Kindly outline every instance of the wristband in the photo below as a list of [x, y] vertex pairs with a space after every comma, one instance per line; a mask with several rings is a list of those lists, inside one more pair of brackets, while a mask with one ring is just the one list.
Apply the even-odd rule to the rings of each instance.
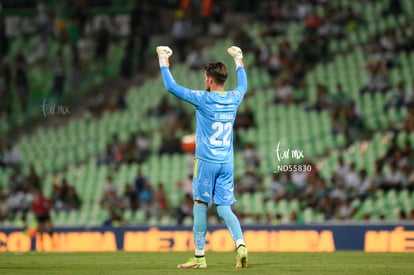
[[235, 57], [234, 62], [235, 60], [236, 67], [244, 67], [243, 59], [241, 58], [236, 59]]
[[169, 65], [169, 59], [166, 57], [159, 57], [159, 66], [162, 67], [169, 67], [170, 63]]

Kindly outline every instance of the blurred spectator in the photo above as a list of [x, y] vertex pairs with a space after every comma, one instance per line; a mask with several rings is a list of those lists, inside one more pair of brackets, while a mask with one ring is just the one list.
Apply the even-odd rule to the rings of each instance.
[[95, 60], [97, 61], [101, 61], [105, 64], [107, 60], [107, 56], [110, 45], [111, 39], [110, 33], [108, 27], [108, 25], [106, 21], [102, 19], [99, 23], [99, 27], [98, 30], [96, 34], [95, 55]]
[[123, 203], [123, 208], [128, 209], [132, 209], [130, 210], [135, 211], [138, 207], [138, 199], [136, 195], [135, 189], [134, 189], [132, 184], [127, 183], [125, 186], [125, 188], [123, 194], [123, 199], [122, 197]]
[[372, 195], [376, 189], [376, 187], [371, 178], [367, 176], [367, 171], [366, 169], [362, 169], [359, 173], [360, 184], [358, 187], [358, 195], [361, 200], [363, 200]]
[[236, 116], [234, 128], [235, 127], [236, 129], [241, 128], [246, 129], [257, 126], [256, 125], [255, 122], [255, 116], [253, 110], [247, 105], [245, 105], [245, 107], [243, 109], [239, 111], [237, 116]]
[[20, 108], [24, 113], [27, 109], [29, 102], [30, 93], [26, 70], [27, 68], [27, 63], [25, 57], [20, 53], [18, 54], [17, 54], [14, 60], [15, 68], [15, 88], [17, 93], [17, 97], [20, 103]]
[[236, 185], [237, 193], [241, 194], [246, 193], [254, 193], [262, 190], [262, 183], [261, 178], [257, 173], [254, 167], [247, 167], [244, 176], [241, 177]]
[[105, 151], [103, 152], [99, 158], [98, 163], [101, 165], [107, 165], [111, 167], [114, 167], [116, 163], [115, 162], [115, 157], [112, 151], [111, 144], [107, 144]]
[[71, 63], [76, 67], [78, 67], [80, 63], [79, 44], [79, 42], [81, 34], [81, 28], [79, 18], [75, 16], [72, 16], [69, 21], [68, 25], [67, 26], [67, 31], [69, 35], [72, 57], [72, 61]]
[[90, 63], [92, 52], [92, 46], [90, 40], [90, 38], [88, 37], [83, 33], [82, 32], [77, 43], [80, 65], [81, 74], [86, 76], [89, 72]]
[[347, 164], [342, 156], [338, 156], [338, 161], [335, 167], [334, 166], [333, 176], [333, 180], [336, 182], [344, 182], [345, 180], [345, 178], [348, 173], [350, 169], [348, 164]]
[[309, 179], [309, 184], [306, 185], [303, 189], [301, 196], [305, 201], [305, 205], [308, 207], [315, 208], [318, 206], [319, 202], [323, 201], [324, 197], [328, 194], [328, 189], [327, 189], [325, 181], [319, 176], [321, 175], [316, 174], [315, 176], [311, 176]]
[[148, 181], [148, 180], [144, 175], [141, 169], [139, 169], [137, 173], [137, 175], [134, 181], [134, 188], [137, 200], [137, 207], [139, 208], [141, 205], [140, 198], [141, 194], [142, 190], [143, 192], [144, 186]]
[[112, 176], [108, 176], [107, 178], [107, 182], [105, 184], [103, 188], [103, 192], [104, 196], [110, 194], [115, 193], [116, 195], [117, 191], [117, 187], [114, 181]]
[[117, 91], [116, 98], [115, 102], [116, 102], [117, 109], [121, 110], [125, 110], [127, 107], [127, 105], [125, 97], [125, 90], [123, 89], [118, 89]]
[[339, 109], [348, 107], [351, 104], [352, 100], [347, 94], [344, 90], [342, 84], [338, 82], [336, 85], [336, 90], [331, 96], [330, 95], [333, 108], [331, 109]]
[[414, 108], [414, 81], [411, 85], [410, 89], [407, 89], [404, 99], [404, 103], [406, 107], [410, 109]]
[[398, 214], [398, 218], [401, 222], [402, 221], [407, 219], [407, 216], [404, 210], [400, 210]]
[[172, 106], [169, 102], [168, 96], [164, 94], [165, 95], [162, 95], [158, 104], [152, 108], [149, 109], [148, 112], [149, 115], [153, 115], [161, 117], [167, 114], [172, 107]]
[[40, 239], [38, 241], [40, 242], [40, 246], [43, 247], [43, 234], [46, 230], [51, 238], [53, 237], [54, 231], [52, 220], [50, 216], [50, 210], [52, 209], [53, 205], [52, 201], [48, 198], [44, 196], [40, 190], [34, 190], [34, 197], [30, 207], [31, 210], [34, 214], [36, 218], [37, 224], [37, 231], [40, 235]]
[[273, 173], [272, 176], [270, 183], [266, 185], [265, 196], [265, 201], [270, 200], [278, 201], [284, 197], [284, 192], [283, 183], [280, 178], [281, 177], [281, 173]]
[[298, 19], [303, 20], [308, 16], [314, 11], [314, 7], [310, 0], [302, 0], [298, 2], [296, 6], [297, 8]]
[[367, 63], [365, 67], [368, 72], [368, 78], [366, 82], [366, 84], [360, 91], [360, 93], [371, 93], [381, 92], [383, 93], [387, 91], [390, 87], [389, 81], [388, 78], [388, 71], [386, 67], [386, 61], [387, 60], [383, 59], [377, 64], [373, 63]]
[[47, 4], [43, 2], [39, 2], [36, 8], [36, 12], [34, 16], [34, 21], [36, 28], [36, 32], [40, 35], [42, 39], [48, 39], [48, 38], [52, 31], [52, 20], [50, 15], [49, 14], [48, 8]]
[[5, 151], [4, 150], [2, 162], [5, 166], [12, 167], [17, 167], [20, 165], [22, 158], [20, 151], [14, 146], [10, 143], [11, 144], [8, 144]]
[[4, 64], [0, 64], [0, 96], [2, 100], [0, 102], [0, 121], [3, 115], [7, 116], [11, 115], [12, 111], [12, 103], [11, 82], [11, 74], [8, 63], [2, 63]]
[[384, 106], [384, 111], [386, 112], [391, 108], [395, 108], [399, 109], [404, 106], [405, 98], [404, 84], [401, 80], [394, 89], [393, 87], [387, 94], [388, 96], [387, 101]]
[[349, 170], [345, 176], [344, 183], [344, 187], [348, 198], [352, 198], [355, 196], [358, 189], [361, 184], [361, 178], [360, 180], [359, 174], [356, 170], [356, 164], [352, 162], [349, 166]]
[[185, 62], [187, 54], [187, 48], [190, 42], [193, 35], [193, 25], [191, 21], [189, 16], [188, 11], [180, 9], [175, 12], [175, 17], [172, 28], [172, 36], [174, 41], [175, 47], [177, 50], [180, 63], [181, 62]]
[[14, 189], [18, 190], [19, 191], [23, 191], [24, 189], [23, 182], [24, 184], [24, 178], [25, 178], [21, 171], [19, 167], [14, 167], [14, 168], [10, 176], [9, 177], [9, 190]]
[[114, 212], [116, 212], [119, 216], [123, 209], [122, 198], [118, 197], [116, 189], [112, 181], [110, 181], [104, 186], [104, 190], [103, 195], [100, 202], [101, 207], [107, 210], [108, 210], [109, 213]]
[[322, 19], [318, 16], [315, 10], [312, 10], [306, 17], [304, 20], [305, 30], [307, 33], [316, 34], [318, 31], [318, 29], [323, 23]]
[[209, 26], [211, 18], [213, 5], [214, 0], [201, 0], [200, 8], [201, 26], [201, 33], [202, 35], [206, 35], [208, 34]]
[[120, 68], [120, 72], [121, 76], [125, 79], [131, 79], [133, 75], [134, 65], [134, 44], [133, 40], [129, 40], [125, 46], [124, 47], [124, 52], [123, 57], [121, 61]]
[[403, 173], [398, 167], [396, 162], [392, 162], [389, 167], [389, 171], [385, 171], [384, 174], [382, 185], [379, 187], [385, 191], [391, 190], [392, 189], [396, 190], [400, 190], [404, 187], [406, 187], [406, 183], [407, 183]]
[[189, 174], [186, 179], [183, 180], [177, 183], [177, 188], [181, 190], [184, 190], [185, 194], [192, 196], [193, 192], [193, 174]]
[[65, 197], [64, 203], [64, 207], [66, 211], [77, 210], [79, 210], [81, 204], [81, 200], [76, 190], [73, 186], [69, 186], [67, 194]]
[[109, 145], [111, 149], [112, 155], [114, 159], [114, 167], [115, 169], [122, 160], [122, 150], [121, 145], [122, 145], [120, 141], [117, 133], [113, 133], [112, 136], [111, 141]]
[[203, 69], [206, 64], [207, 64], [207, 58], [203, 52], [202, 48], [198, 45], [194, 44], [192, 48], [188, 54], [186, 59], [186, 63], [189, 69], [192, 70], [198, 70]]
[[4, 62], [4, 58], [8, 55], [9, 51], [9, 41], [6, 34], [6, 27], [5, 18], [4, 16], [0, 16], [0, 63], [2, 63]]
[[348, 145], [356, 140], [366, 138], [369, 134], [369, 130], [366, 128], [362, 114], [355, 101], [352, 101], [349, 106], [345, 109], [346, 122], [345, 135], [347, 139]]
[[159, 153], [160, 155], [165, 154], [169, 154], [182, 153], [181, 148], [181, 143], [180, 139], [175, 136], [172, 136], [166, 133], [163, 133], [162, 136], [161, 141], [161, 145], [159, 151]]
[[2, 223], [9, 218], [9, 212], [8, 205], [6, 200], [6, 196], [4, 194], [0, 193], [0, 223]]
[[350, 199], [340, 200], [339, 204], [336, 209], [336, 213], [335, 218], [341, 220], [346, 220], [351, 219], [354, 214], [355, 211], [352, 208], [350, 204]]
[[29, 170], [29, 174], [27, 177], [27, 179], [29, 183], [29, 190], [33, 189], [32, 188], [36, 189], [40, 189], [41, 191], [41, 186], [40, 179], [38, 175], [35, 170], [34, 166], [32, 165], [30, 165]]
[[147, 133], [143, 131], [140, 131], [140, 132], [136, 138], [135, 141], [139, 156], [138, 162], [141, 163], [145, 161], [147, 159], [151, 152], [151, 141]]
[[27, 62], [31, 65], [44, 66], [47, 60], [48, 54], [48, 38], [39, 35], [35, 37], [36, 41], [36, 45], [37, 47], [35, 51], [29, 56]]
[[251, 167], [255, 168], [259, 167], [260, 163], [260, 157], [253, 143], [249, 142], [247, 143], [246, 143], [242, 152], [243, 158], [244, 158], [245, 168]]
[[398, 14], [402, 13], [402, 8], [400, 0], [389, 0], [388, 3], [388, 5], [382, 10], [381, 15], [384, 17], [391, 15], [400, 15]]
[[61, 190], [61, 198], [63, 202], [65, 202], [69, 192], [70, 186], [70, 185], [66, 178], [63, 178], [61, 182], [60, 188]]
[[329, 96], [329, 93], [325, 85], [318, 83], [317, 86], [317, 92], [316, 99], [314, 103], [314, 104], [309, 107], [310, 110], [314, 110], [319, 112], [324, 110], [328, 110], [331, 108], [332, 104], [332, 102]]
[[338, 183], [333, 183], [332, 189], [329, 193], [329, 196], [332, 201], [332, 202], [336, 203], [339, 201], [347, 199], [347, 197], [348, 197], [344, 187], [344, 183], [336, 182]]
[[157, 188], [154, 193], [154, 200], [156, 211], [157, 217], [159, 217], [163, 215], [166, 211], [168, 206], [168, 200], [166, 192], [163, 184], [161, 183], [159, 183]]
[[214, 37], [220, 37], [224, 35], [225, 33], [224, 21], [225, 11], [225, 5], [224, 1], [213, 1], [213, 5], [211, 11], [211, 18], [209, 26], [209, 34]]
[[375, 189], [377, 189], [381, 187], [383, 183], [384, 179], [383, 172], [383, 167], [381, 164], [380, 166], [378, 162], [374, 165], [374, 170], [372, 176], [370, 177], [372, 180], [373, 185]]
[[[152, 18], [152, 16], [157, 15], [156, 3], [149, 3], [136, 0], [130, 14], [130, 39], [132, 47], [137, 46], [138, 48], [138, 67], [143, 69], [144, 63], [144, 55], [148, 48], [150, 42], [151, 34], [153, 31], [161, 29], [162, 22], [158, 21], [161, 17]], [[153, 24], [153, 20], [158, 20], [156, 24]], [[138, 43], [135, 43], [136, 37], [138, 37]], [[157, 25], [159, 26], [152, 26]]]
[[63, 56], [62, 50], [60, 48], [57, 52], [52, 64], [53, 78], [52, 93], [58, 96], [62, 96], [64, 92], [65, 84], [65, 62]]
[[53, 205], [54, 209], [58, 212], [64, 209], [64, 203], [62, 199], [61, 189], [59, 185], [57, 184], [53, 184], [52, 187], [52, 192], [50, 198], [53, 203]]
[[18, 215], [24, 216], [28, 209], [26, 204], [25, 206], [25, 195], [23, 191], [19, 191], [18, 189], [13, 188], [11, 189], [10, 189], [9, 193], [6, 199], [6, 203], [7, 207], [10, 217], [10, 219], [13, 219]]
[[301, 192], [302, 192], [308, 182], [308, 171], [292, 171], [291, 174], [291, 179], [294, 184], [295, 184], [296, 188], [296, 192], [300, 193]]
[[154, 191], [151, 185], [148, 181], [146, 181], [143, 186], [143, 188], [139, 194], [139, 208], [145, 212], [145, 215], [147, 219], [155, 215], [156, 207], [154, 195]]
[[414, 209], [411, 209], [409, 213], [409, 218], [410, 220], [414, 220]]
[[409, 108], [408, 110], [408, 114], [406, 116], [403, 121], [403, 129], [408, 132], [410, 132], [414, 131], [414, 108]]
[[193, 215], [193, 207], [194, 201], [193, 203], [192, 195], [188, 194], [185, 194], [177, 210], [177, 225], [182, 225], [185, 218], [188, 217], [192, 217]]
[[278, 81], [275, 91], [274, 103], [281, 103], [285, 104], [294, 103], [295, 101], [294, 92], [294, 88], [289, 79], [285, 78], [283, 78]]
[[109, 217], [103, 222], [103, 226], [114, 226], [125, 225], [126, 223], [123, 219], [121, 214], [113, 209], [111, 209], [108, 213]]

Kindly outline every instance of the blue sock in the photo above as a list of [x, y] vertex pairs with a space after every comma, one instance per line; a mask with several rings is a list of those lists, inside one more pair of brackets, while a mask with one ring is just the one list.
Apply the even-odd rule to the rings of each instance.
[[201, 205], [197, 203], [194, 203], [193, 211], [194, 213], [194, 220], [193, 231], [194, 237], [195, 251], [195, 255], [198, 256], [203, 256], [204, 254], [205, 241], [206, 237], [207, 229], [207, 205]]
[[217, 205], [217, 212], [219, 216], [223, 219], [234, 241], [243, 240], [243, 236], [241, 228], [240, 223], [237, 217], [233, 212], [230, 206], [219, 205], [218, 207]]

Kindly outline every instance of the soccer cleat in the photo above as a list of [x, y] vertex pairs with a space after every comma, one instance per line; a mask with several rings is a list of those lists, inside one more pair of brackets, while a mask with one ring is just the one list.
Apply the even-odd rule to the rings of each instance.
[[201, 258], [194, 257], [192, 258], [190, 258], [187, 262], [183, 264], [180, 264], [176, 267], [184, 269], [195, 268], [207, 268], [207, 265], [205, 257], [199, 257]]
[[248, 254], [247, 249], [245, 246], [241, 245], [237, 248], [236, 264], [236, 268], [247, 268], [248, 266]]

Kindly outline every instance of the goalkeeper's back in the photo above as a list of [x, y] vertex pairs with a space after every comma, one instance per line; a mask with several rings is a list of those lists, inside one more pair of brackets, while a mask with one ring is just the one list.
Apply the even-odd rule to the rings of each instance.
[[237, 110], [247, 90], [247, 76], [244, 67], [237, 67], [238, 81], [238, 85], [235, 89], [227, 91], [220, 90], [216, 91], [198, 90], [192, 90], [178, 85], [173, 78], [168, 67], [161, 67], [162, 76], [167, 90], [178, 97], [190, 103], [196, 107], [196, 157], [212, 163], [226, 163], [233, 162], [234, 158], [233, 147], [233, 127], [236, 116]]

